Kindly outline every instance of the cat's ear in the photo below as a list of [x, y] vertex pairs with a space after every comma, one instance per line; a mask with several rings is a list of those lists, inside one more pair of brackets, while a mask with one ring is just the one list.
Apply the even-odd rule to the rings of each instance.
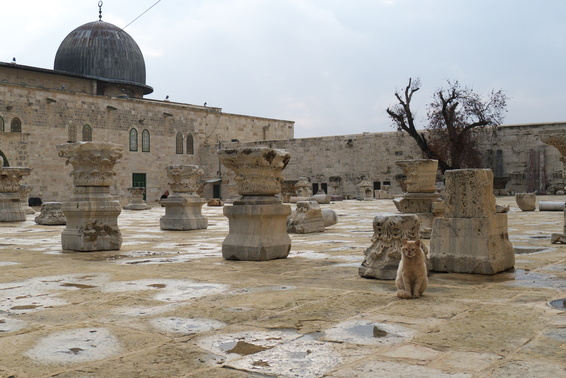
[[421, 241], [422, 240], [418, 239], [415, 241], [415, 245], [420, 246], [421, 245]]
[[407, 240], [406, 239], [402, 239], [401, 242], [402, 242], [402, 246], [406, 246], [407, 244]]

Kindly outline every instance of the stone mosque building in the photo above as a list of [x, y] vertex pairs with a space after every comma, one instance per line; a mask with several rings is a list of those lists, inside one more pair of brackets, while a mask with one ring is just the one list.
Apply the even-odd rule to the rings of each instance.
[[[119, 143], [126, 146], [123, 157], [116, 167], [117, 174], [111, 192], [125, 204], [128, 199], [127, 187], [144, 186], [148, 203], [154, 203], [167, 188], [166, 166], [177, 164], [199, 165], [205, 169], [204, 197], [229, 198], [234, 176], [219, 164], [216, 152], [219, 148], [252, 145], [264, 145], [289, 151], [293, 157], [283, 174], [291, 186], [301, 177], [309, 178], [315, 193], [320, 189], [356, 199], [359, 183], [364, 179], [370, 182], [375, 190], [388, 189], [392, 195], [401, 192], [401, 168], [394, 164], [396, 160], [420, 158], [417, 146], [408, 135], [397, 132], [377, 133], [294, 139], [294, 121], [225, 113], [219, 108], [143, 98], [154, 90], [146, 82], [144, 57], [134, 39], [123, 30], [109, 23], [99, 20], [78, 27], [64, 39], [56, 53], [53, 70], [0, 62], [0, 154], [6, 166], [32, 167], [31, 175], [24, 178], [23, 183], [33, 186], [30, 196], [46, 201], [66, 201], [72, 192], [70, 169], [58, 155], [55, 145], [78, 141], [94, 141]], [[502, 126], [481, 136], [486, 167], [492, 168], [506, 191], [550, 193], [564, 188], [560, 156], [557, 150], [540, 142], [540, 131], [565, 131], [566, 123], [547, 124]]]

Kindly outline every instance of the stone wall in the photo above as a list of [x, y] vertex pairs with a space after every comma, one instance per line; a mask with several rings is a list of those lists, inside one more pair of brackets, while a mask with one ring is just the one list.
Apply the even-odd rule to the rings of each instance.
[[[224, 140], [250, 141], [268, 138], [292, 138], [294, 134], [294, 122], [281, 120], [223, 113], [220, 108], [208, 107], [154, 100], [100, 96], [60, 89], [45, 89], [55, 83], [59, 75], [23, 70], [9, 70], [5, 67], [0, 67], [0, 78], [11, 72], [10, 82], [19, 82], [23, 85], [0, 84], [0, 120], [4, 125], [4, 132], [0, 132], [0, 152], [6, 156], [10, 165], [32, 168], [32, 173], [22, 182], [35, 187], [29, 197], [38, 197], [45, 201], [66, 201], [70, 196], [72, 185], [64, 159], [59, 157], [55, 146], [70, 141], [82, 141], [82, 128], [86, 125], [92, 127], [92, 141], [119, 143], [126, 146], [124, 156], [116, 166], [117, 175], [110, 191], [125, 204], [129, 201], [127, 188], [132, 186], [132, 173], [142, 173], [146, 175], [146, 195], [148, 203], [155, 203], [167, 188], [165, 166], [170, 165], [187, 164], [194, 165], [207, 164], [201, 151], [202, 147], [213, 146]], [[129, 151], [130, 132], [134, 127], [138, 133], [138, 151]], [[142, 153], [142, 133], [146, 129], [150, 136], [150, 150]], [[15, 117], [21, 119], [21, 132], [10, 132], [10, 124]], [[176, 142], [178, 132], [183, 137], [183, 153], [177, 153]], [[194, 142], [193, 154], [187, 152], [187, 137], [190, 133]], [[32, 80], [33, 74], [44, 77], [44, 88], [34, 87], [28, 84], [40, 85], [40, 79]], [[211, 169], [203, 178], [216, 177], [217, 169]], [[75, 83], [72, 87], [76, 89], [81, 87]], [[86, 83], [92, 80], [82, 79]]]
[[[399, 180], [403, 172], [394, 161], [422, 158], [420, 151], [414, 140], [405, 133], [395, 132], [383, 132], [328, 137], [252, 142], [244, 145], [264, 145], [274, 148], [285, 149], [291, 153], [291, 161], [283, 173], [286, 180], [296, 180], [300, 177], [308, 177], [312, 183], [320, 187], [327, 186], [329, 194], [340, 194], [355, 199], [358, 195], [358, 185], [364, 177], [374, 184], [374, 190], [390, 184], [390, 194], [395, 195], [402, 192]], [[539, 132], [547, 130], [565, 130], [566, 123], [547, 123], [545, 124], [515, 125], [500, 126], [496, 130], [487, 129], [480, 134], [479, 145], [482, 150], [485, 168], [491, 168], [496, 176], [509, 179], [505, 188], [509, 193], [524, 192], [554, 193], [557, 189], [565, 187], [562, 177], [562, 165], [558, 151], [540, 141]], [[340, 182], [335, 193], [332, 186], [332, 182]], [[230, 177], [224, 177], [224, 184], [229, 184]]]

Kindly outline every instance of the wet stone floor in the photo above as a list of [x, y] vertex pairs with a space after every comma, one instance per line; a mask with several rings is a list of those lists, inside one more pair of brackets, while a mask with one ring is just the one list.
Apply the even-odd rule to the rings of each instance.
[[[491, 276], [432, 273], [424, 297], [410, 301], [396, 298], [394, 282], [365, 279], [357, 275], [366, 249], [371, 243], [373, 217], [382, 212], [396, 212], [392, 200], [346, 201], [321, 206], [335, 210], [339, 222], [322, 233], [292, 236], [292, 249], [288, 259], [260, 262], [225, 261], [221, 256], [221, 245], [228, 232], [228, 223], [220, 207], [202, 207], [210, 222], [207, 230], [165, 231], [159, 229], [159, 219], [164, 213], [162, 206], [142, 211], [123, 210], [118, 220], [123, 238], [122, 250], [86, 253], [61, 251], [60, 236], [64, 226], [37, 226], [30, 214], [25, 222], [0, 224], [0, 377], [417, 377], [566, 377], [566, 310], [562, 299], [566, 298], [566, 245], [550, 245], [550, 234], [562, 232], [565, 215], [561, 212], [520, 212], [512, 197], [497, 197], [498, 204], [509, 205], [509, 234], [516, 252], [516, 269]], [[546, 196], [542, 200], [565, 201], [565, 196]]]

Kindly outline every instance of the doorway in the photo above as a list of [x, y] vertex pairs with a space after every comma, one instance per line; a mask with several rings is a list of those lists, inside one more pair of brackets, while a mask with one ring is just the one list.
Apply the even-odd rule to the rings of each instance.
[[[141, 187], [146, 188], [146, 174], [144, 173], [133, 173], [132, 176], [132, 187]], [[146, 191], [144, 191], [143, 198], [145, 202], [147, 200], [146, 195]]]

